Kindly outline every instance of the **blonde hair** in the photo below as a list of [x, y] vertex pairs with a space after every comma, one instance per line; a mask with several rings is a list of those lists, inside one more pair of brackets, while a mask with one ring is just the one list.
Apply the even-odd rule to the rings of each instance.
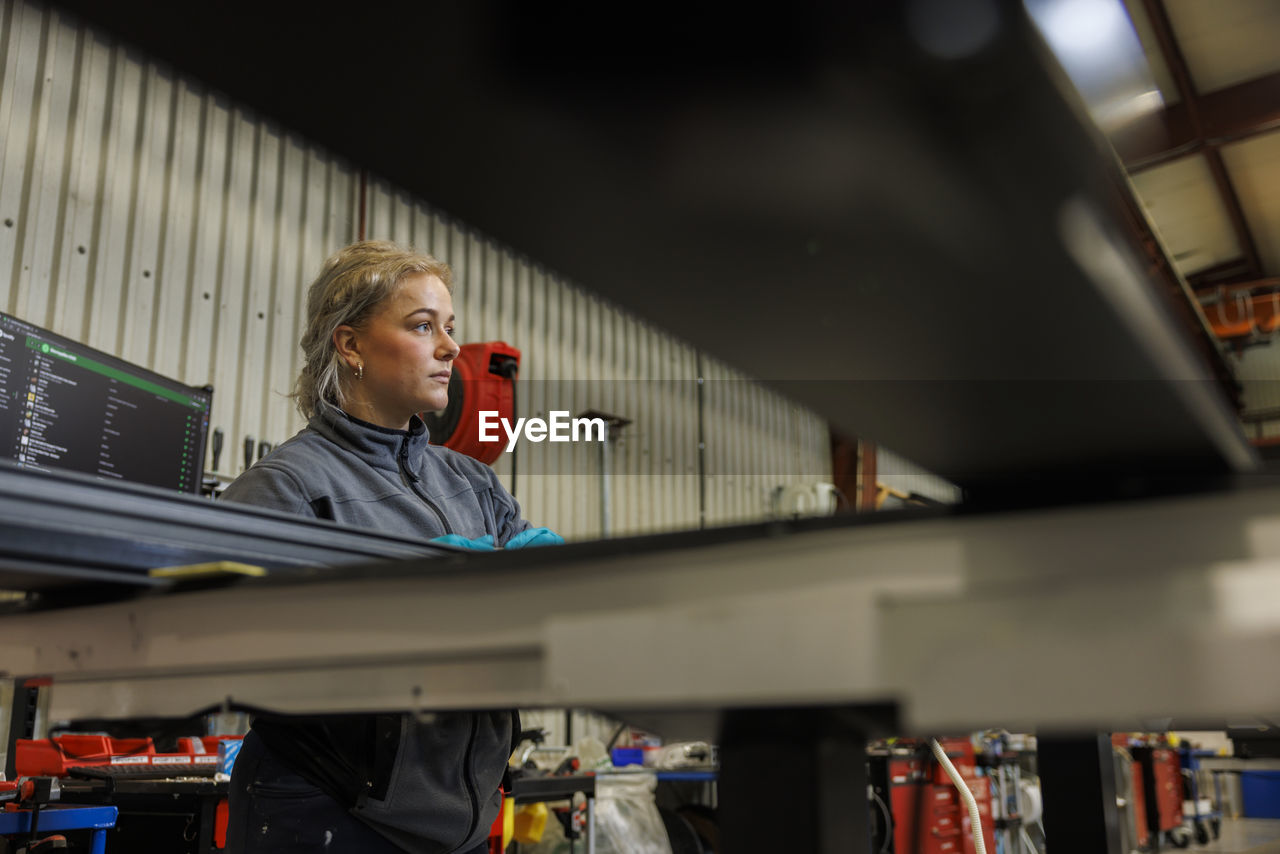
[[386, 241], [363, 241], [345, 247], [326, 260], [320, 273], [308, 290], [306, 327], [300, 343], [304, 356], [304, 363], [292, 395], [301, 414], [308, 419], [315, 414], [319, 401], [325, 400], [341, 408], [346, 404], [339, 374], [345, 366], [334, 344], [334, 332], [342, 325], [361, 328], [383, 301], [395, 293], [399, 284], [407, 276], [424, 273], [438, 277], [452, 294], [452, 272], [448, 265], [427, 254]]

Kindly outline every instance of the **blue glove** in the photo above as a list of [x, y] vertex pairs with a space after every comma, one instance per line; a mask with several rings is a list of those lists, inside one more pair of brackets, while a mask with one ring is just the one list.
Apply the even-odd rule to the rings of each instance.
[[495, 550], [494, 536], [489, 534], [476, 539], [468, 539], [459, 534], [448, 534], [429, 540], [432, 542], [477, 551], [491, 551]]
[[564, 538], [544, 527], [531, 528], [514, 535], [505, 545], [505, 549], [515, 549], [540, 546], [560, 545], [564, 543]]

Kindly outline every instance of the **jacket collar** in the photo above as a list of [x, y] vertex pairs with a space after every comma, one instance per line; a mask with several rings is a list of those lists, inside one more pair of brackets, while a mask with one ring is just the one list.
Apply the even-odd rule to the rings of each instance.
[[417, 470], [417, 462], [429, 444], [429, 429], [417, 414], [412, 416], [408, 430], [389, 429], [354, 418], [339, 408], [325, 401], [318, 401], [315, 415], [308, 421], [311, 428], [375, 468], [398, 470], [402, 452], [411, 471]]

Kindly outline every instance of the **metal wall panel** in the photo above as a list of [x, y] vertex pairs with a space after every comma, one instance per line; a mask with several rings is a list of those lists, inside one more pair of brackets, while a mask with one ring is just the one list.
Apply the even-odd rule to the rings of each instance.
[[221, 472], [239, 473], [243, 437], [279, 443], [302, 424], [287, 398], [301, 359], [296, 346], [303, 289], [324, 256], [354, 238], [354, 169], [54, 10], [19, 2], [5, 2], [0, 33], [0, 222], [0, 307], [17, 316], [189, 384], [215, 386], [212, 425], [226, 432]]
[[[238, 474], [246, 436], [278, 444], [302, 426], [288, 395], [298, 372], [306, 287], [327, 255], [356, 238], [361, 184], [354, 168], [53, 10], [6, 0], [0, 25], [0, 271], [0, 309], [190, 384], [215, 386], [212, 424], [226, 433], [220, 473]], [[521, 501], [527, 517], [576, 539], [601, 537], [606, 503], [612, 536], [757, 520], [772, 515], [771, 493], [786, 482], [830, 480], [830, 455], [822, 422], [711, 360], [701, 360], [707, 379], [700, 386], [698, 352], [375, 177], [366, 183], [365, 235], [395, 240], [435, 254], [453, 266], [460, 341], [505, 340], [523, 351], [518, 393], [519, 414], [546, 418], [552, 410], [605, 412], [631, 420], [610, 447], [608, 493], [602, 495], [601, 456], [596, 444], [528, 443], [499, 459], [494, 468]], [[707, 478], [704, 497], [699, 450], [699, 396]]]
[[808, 486], [831, 482], [830, 438], [825, 423], [805, 410], [789, 403], [782, 395], [745, 379], [742, 375], [713, 360], [704, 358], [704, 417], [707, 451], [707, 524], [731, 524], [777, 517], [787, 511], [780, 501], [784, 489], [791, 486]]

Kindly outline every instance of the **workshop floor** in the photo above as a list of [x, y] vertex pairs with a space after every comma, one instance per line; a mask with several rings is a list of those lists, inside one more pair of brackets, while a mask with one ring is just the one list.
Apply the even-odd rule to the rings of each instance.
[[1220, 838], [1205, 846], [1192, 845], [1188, 850], [1204, 854], [1280, 854], [1280, 819], [1228, 819], [1223, 820]]

